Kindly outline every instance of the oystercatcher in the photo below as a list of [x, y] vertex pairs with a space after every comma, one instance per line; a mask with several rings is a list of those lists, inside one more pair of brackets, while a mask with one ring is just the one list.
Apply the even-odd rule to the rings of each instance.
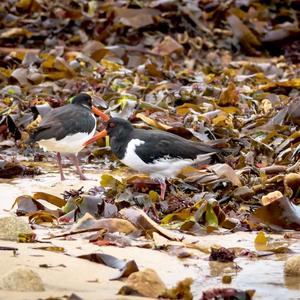
[[61, 179], [61, 181], [65, 179], [62, 168], [61, 157], [61, 153], [66, 153], [74, 164], [81, 180], [86, 179], [80, 168], [77, 156], [78, 152], [85, 146], [83, 144], [93, 136], [95, 132], [97, 123], [94, 113], [101, 117], [104, 121], [108, 121], [109, 117], [92, 105], [92, 99], [88, 94], [82, 93], [73, 98], [71, 104], [53, 109], [44, 116], [40, 125], [26, 142], [27, 144], [37, 142], [44, 150], [57, 152], [57, 158]]
[[205, 164], [210, 162], [214, 154], [223, 150], [200, 143], [187, 140], [174, 134], [163, 131], [139, 129], [134, 128], [129, 121], [119, 118], [112, 118], [106, 123], [106, 129], [98, 133], [92, 138], [85, 142], [85, 146], [109, 134], [111, 150], [124, 164], [137, 171], [149, 174], [151, 178], [159, 182], [161, 189], [161, 198], [164, 199], [166, 188], [165, 179], [174, 177], [185, 167], [196, 163]]

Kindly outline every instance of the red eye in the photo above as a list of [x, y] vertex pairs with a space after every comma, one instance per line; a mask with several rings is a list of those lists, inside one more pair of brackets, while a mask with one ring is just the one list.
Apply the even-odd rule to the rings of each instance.
[[115, 123], [110, 123], [109, 126], [110, 128], [114, 128], [115, 127]]

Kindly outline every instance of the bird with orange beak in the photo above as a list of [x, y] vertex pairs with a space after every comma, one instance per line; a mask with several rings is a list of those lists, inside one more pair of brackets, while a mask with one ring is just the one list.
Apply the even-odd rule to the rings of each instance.
[[87, 179], [81, 170], [77, 155], [84, 147], [84, 143], [93, 137], [96, 130], [97, 122], [94, 113], [104, 121], [108, 121], [109, 117], [101, 111], [92, 105], [92, 100], [91, 96], [85, 93], [81, 93], [73, 98], [71, 103], [51, 110], [44, 116], [40, 125], [29, 138], [26, 142], [27, 144], [36, 143], [46, 151], [53, 151], [57, 153], [57, 158], [61, 180], [65, 179], [63, 172], [61, 159], [61, 154], [66, 154], [71, 159], [75, 166], [81, 180]]
[[203, 143], [190, 141], [171, 133], [165, 131], [140, 129], [134, 128], [129, 121], [119, 118], [111, 118], [105, 123], [106, 129], [100, 132], [90, 139], [86, 141], [84, 145], [90, 144], [107, 135], [110, 137], [110, 144], [112, 152], [126, 165], [139, 172], [149, 174], [151, 178], [160, 183], [161, 191], [161, 198], [164, 199], [166, 190], [166, 184], [165, 179], [175, 177], [183, 168], [194, 164], [201, 165], [207, 164], [211, 162], [214, 155], [224, 151], [224, 149], [216, 148]]

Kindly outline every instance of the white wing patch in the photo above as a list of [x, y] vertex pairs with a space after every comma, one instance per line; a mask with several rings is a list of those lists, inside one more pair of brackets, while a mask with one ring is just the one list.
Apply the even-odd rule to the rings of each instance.
[[128, 143], [126, 152], [124, 157], [121, 161], [126, 165], [135, 170], [139, 172], [146, 173], [150, 174], [151, 177], [159, 181], [163, 181], [167, 178], [175, 177], [184, 167], [189, 166], [195, 163], [201, 163], [205, 164], [209, 161], [210, 157], [213, 153], [198, 155], [195, 160], [189, 159], [171, 158], [167, 156], [163, 158], [154, 161], [150, 164], [146, 164], [135, 152], [136, 147], [145, 143], [144, 141], [137, 139], [133, 139]]

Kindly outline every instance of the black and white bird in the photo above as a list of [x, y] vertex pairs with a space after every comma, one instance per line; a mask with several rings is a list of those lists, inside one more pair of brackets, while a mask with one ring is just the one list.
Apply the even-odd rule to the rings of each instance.
[[161, 189], [161, 198], [164, 199], [166, 188], [165, 179], [175, 177], [184, 167], [196, 164], [206, 164], [210, 162], [213, 155], [221, 151], [221, 149], [212, 147], [204, 144], [187, 140], [174, 134], [163, 131], [139, 129], [134, 128], [129, 121], [119, 118], [111, 118], [106, 124], [106, 129], [100, 132], [84, 144], [87, 145], [107, 135], [110, 137], [110, 144], [112, 152], [126, 165], [139, 172], [149, 174], [151, 178], [159, 182]]
[[44, 150], [57, 152], [57, 158], [61, 179], [61, 181], [65, 179], [62, 168], [61, 157], [61, 153], [67, 154], [68, 156], [74, 164], [81, 180], [85, 180], [86, 178], [81, 170], [77, 156], [78, 152], [84, 148], [84, 143], [90, 139], [95, 133], [97, 124], [95, 116], [92, 114], [94, 113], [101, 117], [103, 121], [108, 121], [109, 117], [92, 105], [92, 99], [88, 94], [82, 93], [73, 98], [71, 104], [70, 104], [50, 110], [43, 118], [41, 123], [39, 126], [26, 142], [27, 144], [38, 143]]

